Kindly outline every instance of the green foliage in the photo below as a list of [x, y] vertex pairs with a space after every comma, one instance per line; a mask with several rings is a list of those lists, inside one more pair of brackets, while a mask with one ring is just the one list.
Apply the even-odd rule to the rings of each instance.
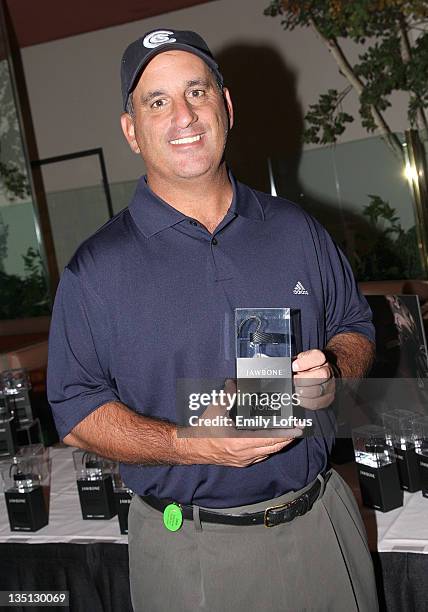
[[[391, 105], [390, 96], [397, 91], [406, 92], [409, 96], [407, 117], [411, 127], [417, 126], [419, 112], [419, 127], [428, 127], [421, 114], [428, 106], [428, 32], [424, 29], [428, 19], [428, 2], [424, 0], [272, 0], [264, 12], [266, 16], [281, 17], [281, 24], [285, 30], [293, 30], [298, 27], [311, 27], [348, 62], [350, 70], [360, 83], [357, 92], [360, 104], [360, 115], [363, 127], [371, 133], [378, 127], [372, 111], [382, 112]], [[304, 136], [305, 142], [322, 143], [334, 143], [350, 122], [349, 115], [344, 116], [338, 95], [336, 101], [329, 91], [320, 95], [318, 103], [311, 105], [306, 116], [307, 128]], [[352, 66], [340, 46], [340, 39], [348, 39], [363, 47], [356, 64]], [[336, 56], [340, 71], [343, 75], [342, 67]], [[417, 33], [416, 37], [409, 36], [412, 31]], [[355, 89], [355, 80], [352, 85]]]
[[11, 80], [7, 59], [0, 59], [0, 107], [1, 111], [0, 132], [0, 191], [11, 201], [25, 197], [30, 194], [30, 189], [27, 177], [18, 118], [12, 91]]
[[327, 144], [334, 143], [339, 135], [343, 133], [346, 128], [346, 124], [353, 121], [353, 117], [347, 113], [340, 109], [340, 103], [347, 91], [339, 93], [336, 89], [329, 89], [327, 93], [321, 94], [318, 103], [310, 105], [309, 110], [306, 116], [306, 121], [309, 125], [304, 132], [304, 142]]
[[410, 93], [410, 100], [408, 109], [409, 123], [414, 124], [416, 120], [416, 115], [417, 109], [426, 109], [428, 106], [428, 78], [427, 74], [428, 60], [428, 32], [418, 37], [413, 47], [412, 56], [412, 62], [408, 64], [406, 73], [408, 90]]
[[369, 195], [370, 203], [364, 207], [363, 214], [367, 219], [371, 231], [356, 235], [356, 251], [351, 258], [356, 276], [360, 281], [373, 280], [383, 280], [403, 278], [422, 278], [423, 274], [418, 254], [416, 231], [415, 226], [406, 231], [402, 228], [395, 210], [390, 204], [376, 195]]
[[0, 186], [9, 200], [12, 201], [18, 198], [23, 198], [30, 195], [30, 190], [26, 175], [22, 172], [16, 164], [12, 162], [5, 163], [0, 161]]
[[40, 255], [35, 249], [29, 247], [26, 254], [23, 256], [24, 262], [25, 276], [21, 277], [17, 275], [8, 274], [0, 270], [0, 284], [1, 288], [0, 297], [0, 319], [11, 319], [45, 315], [50, 313], [50, 303], [45, 273]]
[[9, 227], [4, 222], [0, 212], [0, 272], [3, 268], [3, 262], [7, 255], [7, 244], [9, 231]]
[[[50, 303], [46, 281], [46, 276], [39, 253], [34, 249], [30, 247], [24, 256], [24, 273], [23, 277], [13, 274], [7, 274], [4, 269], [4, 262], [7, 256], [8, 226], [4, 223], [0, 212], [0, 319], [10, 319], [48, 314], [50, 309]], [[7, 59], [0, 59], [0, 193], [10, 202], [26, 198], [31, 195], [30, 187], [26, 172], [25, 161], [16, 109], [12, 91], [10, 74]]]
[[368, 194], [371, 202], [363, 208], [363, 213], [368, 219], [371, 224], [375, 226], [382, 220], [386, 221], [389, 227], [384, 228], [384, 232], [388, 234], [394, 233], [398, 235], [403, 231], [397, 215], [395, 209], [391, 207], [389, 203], [384, 200], [378, 195]]
[[[342, 103], [346, 95], [353, 89], [358, 96], [360, 120], [368, 133], [379, 129], [382, 136], [398, 156], [402, 159], [402, 148], [396, 141], [382, 113], [390, 107], [393, 92], [405, 92], [408, 96], [407, 118], [412, 128], [428, 128], [425, 112], [428, 106], [428, 0], [272, 0], [264, 12], [267, 16], [280, 17], [284, 30], [291, 31], [298, 27], [311, 28], [320, 36], [336, 60], [340, 74], [349, 82], [342, 92], [332, 89], [320, 94], [317, 102], [310, 105], [305, 120], [304, 141], [308, 143], [334, 144], [354, 118], [343, 110]], [[370, 226], [365, 234], [356, 236], [356, 246], [350, 257], [359, 280], [367, 280], [423, 277], [418, 251], [416, 229], [403, 230], [394, 209], [378, 196], [369, 194], [370, 202], [362, 211]], [[348, 58], [342, 45], [343, 40], [353, 41], [359, 48], [358, 61], [354, 63]]]
[[350, 38], [360, 44], [368, 37], [381, 35], [384, 30], [391, 28], [400, 14], [408, 15], [415, 14], [423, 18], [423, 11], [407, 5], [423, 5], [425, 2], [392, 2], [377, 0], [273, 0], [263, 13], [271, 17], [281, 16], [281, 23], [286, 30], [292, 30], [298, 27], [307, 27], [314, 21], [321, 34], [327, 38]]

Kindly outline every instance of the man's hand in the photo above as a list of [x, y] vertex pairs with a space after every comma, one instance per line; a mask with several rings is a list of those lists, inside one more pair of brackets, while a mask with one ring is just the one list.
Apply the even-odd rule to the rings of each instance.
[[[188, 458], [182, 463], [195, 464], [214, 464], [235, 467], [245, 467], [262, 461], [274, 453], [278, 452], [302, 435], [302, 431], [298, 429], [284, 429], [247, 431], [243, 430], [237, 430], [229, 416], [225, 405], [209, 405], [200, 418], [207, 420], [219, 416], [224, 418], [224, 427], [204, 425], [177, 429], [176, 447], [177, 453], [182, 457]], [[236, 385], [234, 381], [227, 380], [224, 389], [227, 394], [232, 394], [236, 392]]]
[[298, 436], [297, 430], [292, 430], [295, 437], [280, 438], [276, 437], [270, 438], [248, 437], [248, 432], [235, 431], [235, 437], [221, 438], [217, 437], [209, 438], [183, 438], [177, 437], [176, 442], [178, 453], [182, 458], [187, 457], [182, 463], [193, 464], [207, 464], [222, 465], [232, 467], [245, 467], [262, 461], [271, 455], [280, 451]]
[[296, 358], [292, 365], [294, 377], [295, 392], [299, 394], [301, 406], [308, 409], [315, 410], [325, 408], [333, 402], [336, 388], [334, 374], [332, 367], [328, 362], [324, 353], [318, 349], [314, 349], [300, 353]]

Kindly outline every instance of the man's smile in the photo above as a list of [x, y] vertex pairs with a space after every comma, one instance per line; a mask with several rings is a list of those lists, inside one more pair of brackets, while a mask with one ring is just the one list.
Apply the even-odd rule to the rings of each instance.
[[197, 134], [199, 135], [190, 136], [177, 139], [173, 140], [169, 140], [170, 144], [175, 145], [192, 144], [192, 143], [200, 141], [202, 137], [202, 134]]

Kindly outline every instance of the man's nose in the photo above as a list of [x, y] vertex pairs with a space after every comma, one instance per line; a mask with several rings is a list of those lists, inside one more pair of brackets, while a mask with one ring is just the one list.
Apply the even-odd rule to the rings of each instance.
[[185, 128], [197, 121], [198, 117], [196, 113], [194, 108], [188, 100], [184, 99], [175, 102], [174, 109], [174, 117], [176, 125], [181, 128]]

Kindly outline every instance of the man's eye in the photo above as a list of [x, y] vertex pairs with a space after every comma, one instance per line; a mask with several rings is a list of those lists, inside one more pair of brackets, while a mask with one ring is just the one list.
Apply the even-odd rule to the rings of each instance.
[[161, 99], [154, 101], [151, 106], [151, 108], [156, 108], [154, 109], [160, 108], [165, 105], [165, 100]]
[[205, 91], [200, 89], [196, 89], [198, 90], [191, 90], [190, 92], [190, 96], [194, 98], [197, 98], [202, 97], [205, 95]]

